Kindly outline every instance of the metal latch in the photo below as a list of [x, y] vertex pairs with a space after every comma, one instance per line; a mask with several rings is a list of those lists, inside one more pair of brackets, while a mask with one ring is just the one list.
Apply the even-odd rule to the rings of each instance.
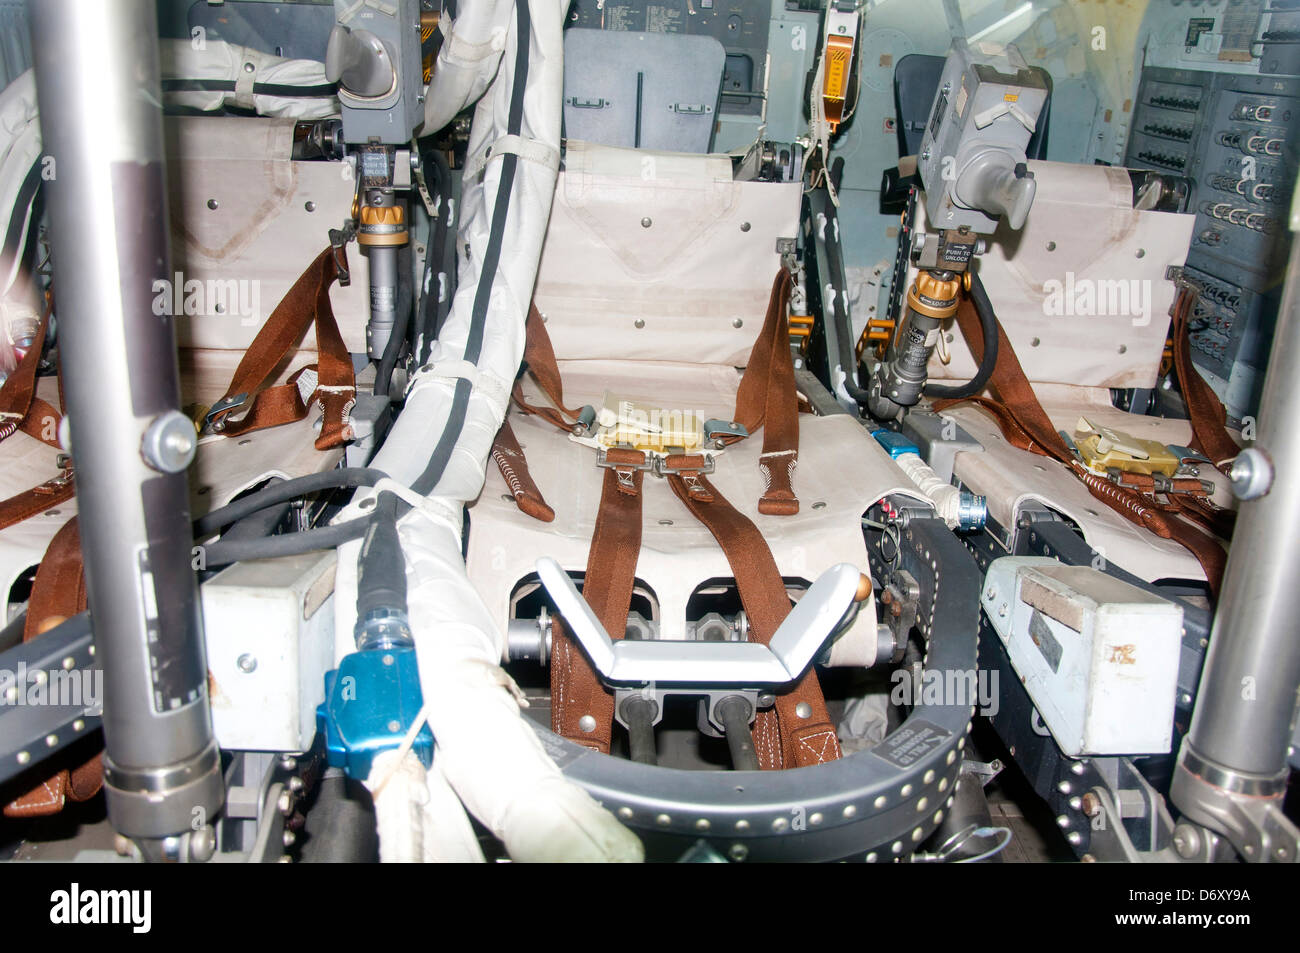
[[705, 442], [710, 443], [721, 449], [723, 439], [730, 437], [746, 438], [750, 435], [747, 429], [738, 422], [719, 419], [709, 419], [704, 422], [702, 430]]

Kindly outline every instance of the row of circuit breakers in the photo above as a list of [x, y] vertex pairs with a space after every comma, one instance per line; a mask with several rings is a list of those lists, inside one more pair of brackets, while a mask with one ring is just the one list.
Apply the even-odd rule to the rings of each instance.
[[1193, 358], [1223, 400], [1235, 421], [1255, 412], [1283, 284], [1288, 246], [1287, 220], [1297, 163], [1296, 120], [1300, 119], [1300, 78], [1242, 75], [1148, 67], [1143, 71], [1125, 163], [1129, 167], [1174, 173], [1191, 179], [1189, 209], [1198, 215], [1185, 273], [1203, 289], [1193, 316], [1191, 339]]

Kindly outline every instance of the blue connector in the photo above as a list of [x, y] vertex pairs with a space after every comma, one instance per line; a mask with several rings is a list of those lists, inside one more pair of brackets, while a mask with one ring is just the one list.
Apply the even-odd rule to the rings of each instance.
[[883, 428], [872, 431], [872, 435], [877, 441], [888, 453], [892, 460], [904, 454], [910, 453], [920, 455], [919, 448], [904, 436], [895, 431]]
[[[328, 764], [342, 768], [349, 777], [360, 780], [368, 777], [375, 754], [399, 747], [412, 722], [419, 716], [423, 704], [415, 650], [411, 646], [353, 652], [344, 657], [337, 668], [325, 674], [325, 700], [317, 709], [317, 729], [324, 735]], [[427, 768], [432, 764], [433, 737], [427, 722], [419, 730], [412, 748]]]

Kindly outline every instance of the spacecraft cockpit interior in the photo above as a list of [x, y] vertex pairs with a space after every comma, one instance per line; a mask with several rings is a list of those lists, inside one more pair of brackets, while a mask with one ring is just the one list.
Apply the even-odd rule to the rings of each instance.
[[1300, 270], [1292, 244], [1300, 101], [1300, 4], [1278, 0], [0, 0], [0, 803], [0, 859], [217, 862], [434, 861], [1296, 862], [1300, 843], [1293, 774], [1300, 766], [1300, 534]]

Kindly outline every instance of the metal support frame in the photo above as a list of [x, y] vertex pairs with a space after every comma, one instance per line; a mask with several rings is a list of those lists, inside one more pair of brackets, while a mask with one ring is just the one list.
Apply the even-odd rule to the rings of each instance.
[[1223, 835], [1249, 861], [1295, 862], [1300, 859], [1300, 829], [1282, 814], [1300, 681], [1300, 640], [1295, 639], [1300, 596], [1293, 574], [1300, 559], [1300, 539], [1294, 530], [1300, 523], [1300, 438], [1294, 423], [1300, 416], [1300, 384], [1294, 373], [1300, 358], [1300, 242], [1295, 242], [1290, 257], [1285, 288], [1260, 405], [1258, 437], [1252, 448], [1267, 456], [1276, 476], [1264, 495], [1242, 502], [1191, 726], [1183, 745], [1170, 794], [1187, 820]]
[[149, 432], [179, 413], [180, 398], [173, 316], [156, 313], [157, 283], [170, 280], [156, 13], [148, 0], [44, 0], [31, 6], [33, 43], [45, 149], [52, 162], [47, 183], [63, 369], [89, 601], [93, 609], [96, 656], [104, 672], [105, 774], [109, 816], [117, 831], [137, 841], [146, 857], [167, 857], [207, 839], [189, 835], [210, 822], [224, 801], [219, 758], [211, 729], [202, 629], [191, 557], [190, 517], [185, 472], [194, 441], [170, 441], [170, 465], [149, 464], [142, 450]]
[[[944, 704], [915, 704], [905, 721], [875, 748], [812, 768], [777, 771], [695, 771], [653, 767], [594, 752], [534, 724], [540, 740], [568, 778], [582, 786], [643, 837], [649, 858], [677, 859], [687, 847], [701, 840], [733, 860], [830, 860], [853, 856], [871, 862], [885, 862], [911, 854], [935, 831], [951, 805], [968, 738], [972, 708], [968, 699], [944, 699]], [[926, 668], [964, 678], [974, 676], [979, 574], [962, 544], [939, 519], [915, 518], [903, 529], [895, 562], [919, 579], [921, 612], [918, 628], [927, 641]], [[881, 561], [880, 553], [872, 551], [873, 566]]]

